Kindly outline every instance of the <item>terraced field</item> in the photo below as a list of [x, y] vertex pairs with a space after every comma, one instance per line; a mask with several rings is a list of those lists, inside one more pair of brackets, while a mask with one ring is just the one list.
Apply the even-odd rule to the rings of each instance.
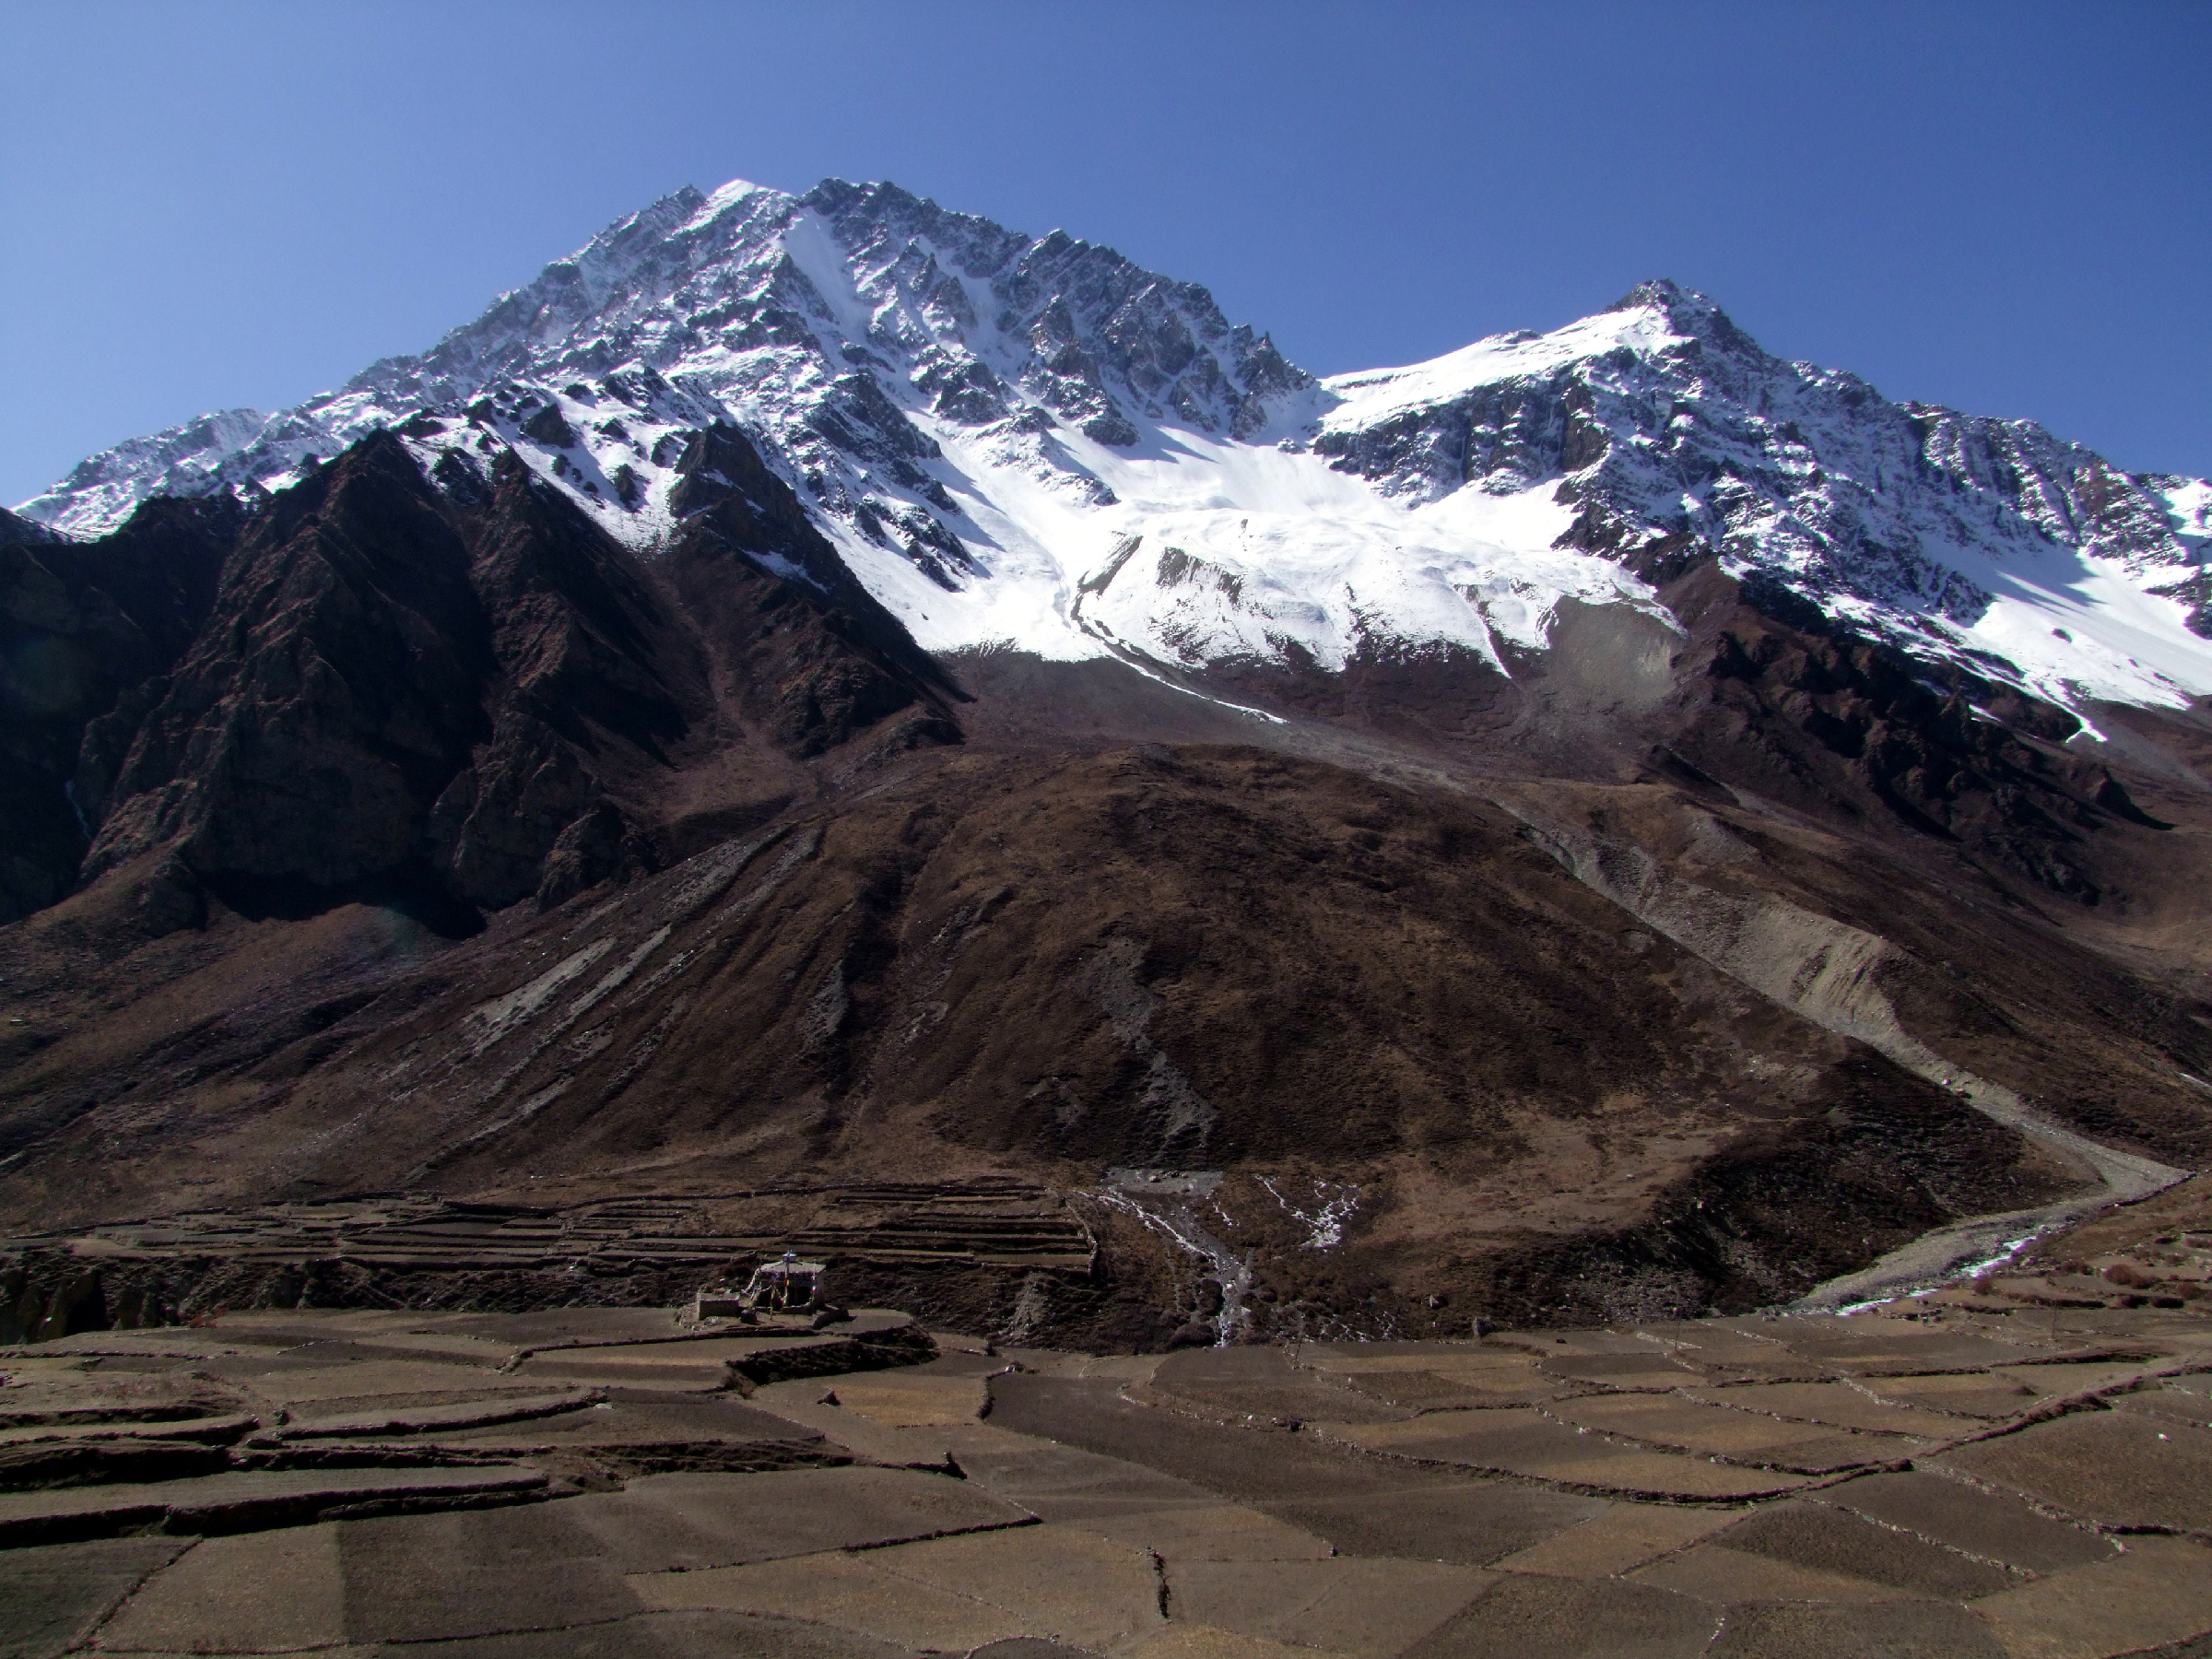
[[2022, 1276], [1853, 1315], [1774, 1315], [1435, 1342], [1246, 1345], [1106, 1358], [992, 1344], [876, 1312], [832, 1323], [697, 1324], [660, 1309], [570, 1309], [520, 1314], [290, 1309], [35, 1342], [0, 1357], [0, 1651], [12, 1655], [203, 1653], [692, 1655], [1104, 1654], [1135, 1659], [1495, 1655], [2198, 1654], [2212, 1633], [2212, 1317]]
[[1010, 1301], [1027, 1273], [1088, 1278], [1097, 1245], [1085, 1224], [1051, 1192], [1018, 1181], [801, 1185], [700, 1196], [630, 1196], [563, 1208], [448, 1201], [432, 1195], [398, 1194], [333, 1202], [195, 1212], [0, 1241], [0, 1340], [78, 1335], [111, 1326], [156, 1326], [226, 1309], [308, 1306], [429, 1307], [472, 1310], [677, 1302], [706, 1277], [745, 1276], [760, 1259], [789, 1249], [829, 1259], [848, 1299], [888, 1272], [950, 1284], [980, 1280], [982, 1301]]

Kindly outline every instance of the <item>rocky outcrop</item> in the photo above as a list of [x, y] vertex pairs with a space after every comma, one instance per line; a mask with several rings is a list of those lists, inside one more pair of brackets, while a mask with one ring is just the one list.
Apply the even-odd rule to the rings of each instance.
[[1442, 402], [1406, 410], [1354, 430], [1324, 430], [1312, 446], [1339, 468], [1381, 482], [1394, 493], [1433, 500], [1470, 483], [1491, 486], [1500, 491], [1523, 488], [1562, 472], [1578, 471], [1604, 457], [1609, 440], [1605, 428], [1588, 417], [1593, 400], [1588, 385], [1570, 370], [1542, 378], [1483, 385]]
[[1950, 844], [2053, 893], [2093, 906], [2103, 894], [2098, 838], [2118, 827], [2159, 832], [2169, 827], [2143, 810], [2105, 762], [2064, 747], [2081, 727], [2077, 716], [2004, 684], [1916, 663], [1893, 647], [1837, 627], [1808, 603], [1770, 584], [1734, 582], [1707, 560], [1665, 591], [1694, 632], [1683, 666], [1703, 669], [1686, 680], [1663, 754], [1697, 775], [1719, 779], [1846, 822], [1893, 826]]
[[[769, 754], [817, 756], [921, 701], [927, 733], [949, 741], [951, 682], [854, 581], [740, 434], [724, 428], [695, 442], [688, 522], [663, 582], [510, 451], [483, 467], [450, 452], [430, 477], [395, 435], [376, 433], [248, 518], [229, 498], [149, 504], [118, 536], [85, 547], [25, 540], [0, 549], [14, 628], [10, 687], [49, 701], [16, 728], [16, 913], [53, 901], [85, 878], [166, 849], [168, 881], [200, 882], [248, 909], [308, 910], [373, 884], [493, 911], [535, 894], [547, 903], [655, 859], [656, 795], [681, 770], [695, 733], [724, 705], [756, 726]], [[192, 904], [160, 904], [149, 915], [189, 920]], [[93, 578], [130, 594], [125, 610]]]
[[62, 542], [64, 538], [44, 525], [0, 508], [0, 547], [23, 543], [49, 546]]
[[70, 890], [87, 847], [87, 820], [96, 818], [112, 776], [115, 724], [138, 719], [210, 608], [225, 547], [242, 515], [228, 500], [147, 502], [112, 536], [94, 545], [72, 544], [10, 514], [0, 526], [0, 923], [53, 902]]
[[88, 876], [169, 843], [201, 875], [336, 888], [400, 866], [419, 856], [425, 814], [488, 727], [480, 692], [493, 664], [489, 622], [470, 584], [470, 558], [461, 527], [395, 439], [377, 437], [284, 494], [246, 532], [230, 561], [218, 606], [138, 733], [120, 770], [86, 867]]
[[698, 434], [679, 464], [680, 479], [670, 498], [683, 523], [667, 559], [671, 579], [747, 713], [785, 751], [804, 758], [820, 754], [901, 710], [919, 710], [911, 728], [925, 741], [958, 741], [951, 704], [962, 695], [949, 676], [859, 583], [742, 432], [718, 424]]
[[613, 872], [619, 861], [596, 851], [611, 814], [618, 846], [622, 814], [605, 796], [641, 767], [664, 767], [706, 704], [694, 644], [630, 555], [607, 538], [510, 453], [494, 464], [482, 515], [472, 522], [471, 584], [488, 625], [495, 670], [486, 696], [494, 712], [492, 730], [439, 796], [428, 829], [431, 855], [458, 895], [487, 908], [498, 908], [540, 890], [550, 858], [564, 837], [588, 818], [599, 826], [588, 858], [564, 858], [564, 885], [590, 885]]

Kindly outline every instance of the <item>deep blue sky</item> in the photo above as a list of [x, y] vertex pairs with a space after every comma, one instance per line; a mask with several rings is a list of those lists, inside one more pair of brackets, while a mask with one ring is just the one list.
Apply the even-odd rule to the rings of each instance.
[[1455, 5], [812, 4], [111, 4], [0, 0], [6, 111], [0, 130], [0, 501], [28, 497], [93, 449], [228, 405], [274, 408], [337, 383], [378, 356], [421, 348], [613, 219], [677, 187], [740, 177], [798, 191], [824, 175], [885, 179], [1031, 232], [1060, 226], [1214, 292], [1315, 372], [1416, 360], [1510, 327], [1552, 328], [1660, 274], [1711, 292], [1773, 351], [1859, 371], [1887, 393], [2041, 420], [2134, 469], [2212, 470], [2212, 5]]

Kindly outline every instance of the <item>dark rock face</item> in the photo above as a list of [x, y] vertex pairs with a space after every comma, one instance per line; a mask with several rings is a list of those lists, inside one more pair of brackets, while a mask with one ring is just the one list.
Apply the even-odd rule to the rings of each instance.
[[529, 435], [553, 447], [564, 449], [574, 447], [578, 437], [557, 406], [547, 405], [523, 423], [523, 429]]
[[1500, 490], [1522, 488], [1560, 472], [1576, 471], [1604, 457], [1609, 441], [1605, 428], [1589, 418], [1590, 392], [1571, 371], [1562, 370], [1541, 381], [1504, 382], [1484, 387], [1448, 402], [1414, 409], [1355, 432], [1324, 432], [1313, 446], [1341, 469], [1433, 499], [1470, 482], [1494, 481]]
[[[23, 538], [0, 549], [11, 695], [22, 710], [0, 778], [12, 849], [5, 877], [14, 914], [54, 901], [76, 881], [166, 848], [162, 895], [195, 881], [296, 912], [375, 882], [429, 888], [490, 911], [535, 894], [549, 903], [626, 867], [650, 866], [653, 795], [699, 727], [726, 702], [756, 721], [771, 752], [818, 755], [924, 696], [942, 712], [951, 683], [854, 582], [739, 433], [702, 434], [671, 591], [510, 453], [484, 474], [453, 459], [430, 480], [394, 436], [377, 433], [252, 517], [219, 501], [150, 504], [118, 535], [83, 547]], [[196, 908], [174, 896], [148, 901], [147, 924], [189, 923]], [[808, 573], [787, 581], [750, 555]]]
[[63, 538], [47, 527], [0, 508], [0, 547], [26, 542], [39, 545], [51, 546], [61, 542]]
[[117, 724], [134, 724], [161, 694], [160, 683], [210, 609], [226, 546], [241, 515], [225, 500], [162, 501], [147, 503], [114, 535], [91, 546], [68, 543], [10, 515], [0, 528], [0, 923], [53, 902], [70, 890], [87, 848], [87, 818], [96, 819], [112, 775]]
[[109, 1309], [102, 1276], [97, 1269], [86, 1270], [63, 1258], [34, 1258], [0, 1270], [0, 1343], [50, 1340], [111, 1328], [127, 1312], [133, 1324], [161, 1323], [158, 1308], [153, 1321], [145, 1320], [143, 1301], [130, 1308]]
[[242, 537], [214, 614], [125, 758], [87, 867], [92, 875], [160, 844], [177, 842], [191, 867], [206, 875], [293, 878], [332, 888], [400, 865], [418, 849], [423, 815], [485, 726], [477, 692], [490, 664], [488, 622], [470, 587], [468, 552], [459, 531], [394, 439], [370, 441], [284, 496]]
[[1813, 811], [1865, 821], [1887, 816], [1913, 833], [1960, 846], [2057, 894], [2094, 906], [2101, 895], [2093, 839], [2118, 822], [2158, 830], [2168, 827], [2142, 811], [2105, 765], [2061, 747], [2081, 725], [2075, 716], [2007, 688], [1950, 671], [1947, 687], [1894, 648], [1835, 629], [1814, 607], [1783, 591], [1730, 582], [1707, 560], [1665, 592], [1693, 628], [1691, 660], [1704, 663], [1703, 685], [1693, 683], [1669, 743], [1703, 773], [1727, 777]]
[[544, 858], [536, 895], [540, 907], [550, 908], [609, 877], [622, 868], [626, 826], [620, 810], [604, 798], [595, 800], [560, 831]]
[[529, 895], [538, 888], [545, 860], [560, 834], [594, 796], [596, 781], [568, 743], [526, 712], [508, 710], [469, 765], [459, 771], [432, 805], [427, 826], [428, 838], [439, 851], [439, 865], [457, 893], [486, 908], [497, 908]]
[[664, 760], [667, 746], [681, 739], [702, 698], [695, 650], [631, 555], [597, 531], [564, 496], [538, 481], [511, 453], [495, 466], [488, 506], [474, 529], [470, 580], [488, 620], [506, 703], [588, 752], [609, 739]]
[[[688, 614], [695, 617], [726, 681], [733, 680], [728, 665], [753, 665], [739, 681], [738, 703], [783, 749], [797, 756], [820, 755], [895, 712], [921, 704], [940, 731], [952, 735], [949, 702], [959, 695], [946, 672], [858, 582], [739, 431], [718, 424], [696, 437], [679, 465], [683, 476], [670, 500], [684, 524], [668, 557], [671, 579]], [[800, 581], [785, 581], [771, 573], [763, 559], [800, 571]]]

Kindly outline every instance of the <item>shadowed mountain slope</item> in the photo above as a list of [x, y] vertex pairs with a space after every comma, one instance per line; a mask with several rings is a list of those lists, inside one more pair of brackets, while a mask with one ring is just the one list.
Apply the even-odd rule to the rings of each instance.
[[799, 198], [739, 183], [655, 203], [442, 340], [276, 417], [232, 411], [98, 455], [0, 527], [0, 1226], [19, 1230], [396, 1190], [465, 1204], [755, 1206], [717, 1238], [841, 1240], [843, 1197], [914, 1238], [983, 1238], [915, 1217], [1029, 1194], [1052, 1258], [885, 1245], [908, 1296], [1097, 1344], [1463, 1328], [1466, 1316], [1601, 1321], [1784, 1301], [1902, 1251], [1936, 1275], [2097, 1205], [2154, 1193], [2212, 1158], [2212, 658], [2204, 610], [2212, 485], [2127, 472], [2034, 426], [1891, 402], [1852, 375], [1771, 357], [1707, 299], [1661, 281], [1552, 335], [1502, 335], [1428, 363], [1314, 381], [1206, 294], [1060, 232], [1032, 238], [880, 185], [828, 183]]
[[[2212, 1037], [2186, 984], [2206, 806], [2179, 724], [2163, 716], [2164, 772], [2077, 756], [2062, 712], [2024, 702], [1971, 718], [1884, 655], [1703, 566], [1667, 593], [1684, 632], [1618, 639], [1599, 608], [1562, 618], [1589, 637], [1517, 675], [1419, 657], [1339, 682], [1246, 672], [1234, 688], [1282, 711], [1266, 717], [1112, 663], [923, 654], [850, 579], [738, 433], [709, 428], [693, 441], [684, 528], [662, 558], [641, 562], [512, 461], [433, 477], [394, 439], [366, 440], [240, 527], [206, 620], [170, 670], [102, 796], [83, 891], [0, 934], [0, 967], [16, 1008], [0, 1077], [0, 1201], [17, 1227], [401, 1187], [537, 1204], [828, 1182], [1018, 1177], [1082, 1194], [1111, 1167], [1208, 1168], [1284, 1199], [1281, 1237], [1253, 1235], [1265, 1307], [1403, 1331], [1446, 1324], [1468, 1305], [1538, 1319], [1749, 1306], [1788, 1298], [1940, 1225], [2095, 1192], [2098, 1173], [2064, 1147], [1992, 1120], [1884, 1033], [1892, 1030], [2113, 1147], [2187, 1164], [2212, 1151], [2199, 1091]], [[1101, 1200], [1100, 1285], [1064, 1319], [1087, 1341], [1159, 1342], [1206, 1299], [1159, 1234]], [[1348, 1199], [1339, 1244], [1299, 1245], [1304, 1192]], [[1837, 1013], [1824, 966], [1853, 938], [1874, 950]]]
[[[671, 831], [670, 785], [710, 746], [730, 799], [682, 805], [709, 814], [778, 797], [787, 758], [817, 751], [915, 701], [957, 694], [849, 581], [832, 597], [765, 575], [749, 552], [786, 563], [811, 534], [782, 487], [752, 462], [756, 507], [724, 485], [721, 506], [701, 505], [667, 565], [652, 572], [508, 453], [480, 471], [455, 461], [434, 484], [396, 439], [374, 434], [235, 529], [219, 581], [171, 595], [138, 576], [148, 542], [208, 516], [181, 503], [151, 505], [109, 543], [41, 549], [158, 602], [142, 628], [130, 616], [73, 624], [119, 662], [60, 711], [46, 746], [59, 757], [88, 709], [97, 723], [71, 777], [54, 758], [24, 812], [70, 806], [93, 837], [81, 861], [85, 879], [160, 852], [171, 888], [218, 890], [246, 908], [303, 913], [365, 885], [439, 910], [448, 929], [536, 892], [550, 900], [659, 854], [640, 851], [641, 839]], [[732, 610], [747, 586], [776, 597], [777, 620], [744, 626]], [[727, 430], [698, 441], [731, 466], [750, 449]], [[45, 573], [19, 544], [20, 588]], [[193, 566], [165, 546], [174, 586]], [[939, 719], [929, 734], [957, 740], [957, 727]], [[836, 566], [814, 536], [815, 567]]]

